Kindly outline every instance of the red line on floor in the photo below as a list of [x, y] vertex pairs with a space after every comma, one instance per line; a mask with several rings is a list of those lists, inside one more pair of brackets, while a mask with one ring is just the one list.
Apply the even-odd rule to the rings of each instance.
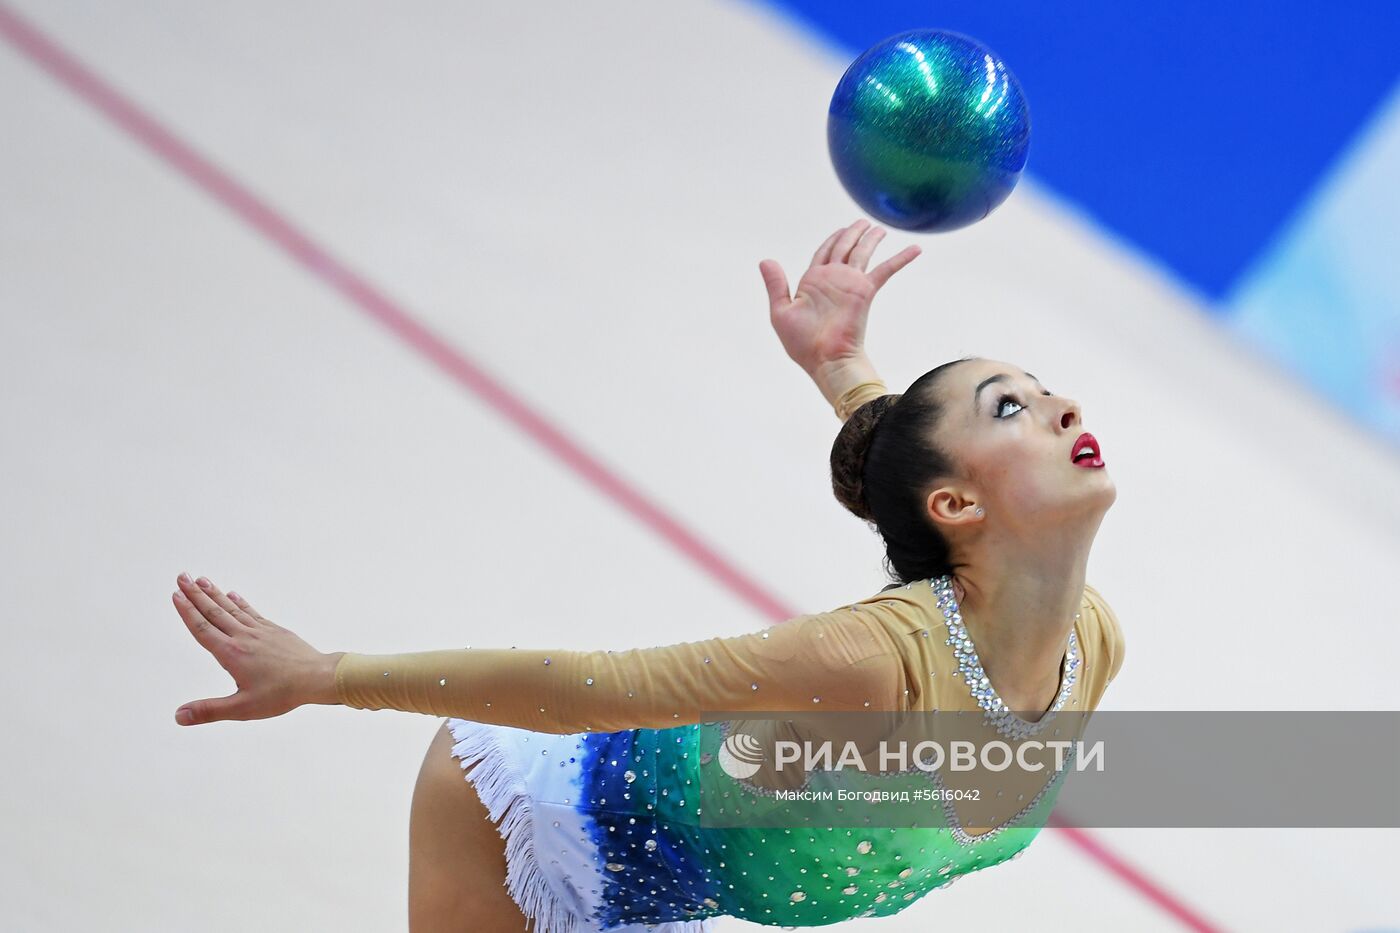
[[[797, 614], [591, 455], [462, 353], [429, 330], [388, 297], [300, 231], [291, 222], [173, 134], [18, 15], [0, 3], [0, 34], [36, 65], [107, 116], [120, 129], [148, 147], [166, 163], [290, 254], [294, 259], [482, 399], [633, 516], [696, 563], [714, 579], [772, 620], [781, 621]], [[1196, 931], [1216, 931], [1185, 905], [1092, 839], [1084, 830], [1060, 826], [1067, 838], [1117, 877]]]
[[1048, 824], [1126, 884], [1179, 920], [1184, 926], [1199, 933], [1218, 933], [1220, 928], [1208, 922], [1177, 898], [1169, 894], [1160, 886], [1137, 870], [1083, 829], [1069, 824], [1058, 811], [1053, 811], [1049, 819]]

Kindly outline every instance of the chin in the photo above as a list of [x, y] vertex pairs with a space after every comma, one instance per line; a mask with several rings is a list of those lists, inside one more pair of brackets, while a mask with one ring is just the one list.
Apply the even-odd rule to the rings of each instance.
[[1095, 500], [1102, 511], [1106, 511], [1115, 503], [1117, 496], [1117, 489], [1111, 478], [1105, 475], [1101, 490], [1096, 491]]
[[1098, 477], [1099, 481], [1091, 484], [1092, 488], [1081, 487], [1066, 505], [1065, 511], [1082, 516], [1092, 515], [1101, 516], [1116, 502], [1117, 492], [1116, 487], [1111, 478], [1105, 474]]

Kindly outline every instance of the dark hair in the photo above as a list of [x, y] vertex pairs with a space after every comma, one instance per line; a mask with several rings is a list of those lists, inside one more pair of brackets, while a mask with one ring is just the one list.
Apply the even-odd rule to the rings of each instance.
[[933, 437], [944, 412], [934, 391], [950, 367], [975, 357], [967, 357], [946, 362], [921, 376], [902, 394], [886, 394], [863, 404], [847, 420], [834, 440], [830, 460], [833, 489], [837, 499], [852, 513], [874, 526], [886, 543], [885, 570], [900, 584], [939, 576], [952, 570], [947, 539], [928, 515], [924, 501], [931, 484], [939, 477], [955, 473], [952, 458], [934, 444]]

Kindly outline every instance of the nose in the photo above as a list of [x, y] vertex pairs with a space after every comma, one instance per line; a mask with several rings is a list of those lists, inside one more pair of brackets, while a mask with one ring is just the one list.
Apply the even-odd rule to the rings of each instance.
[[1078, 424], [1082, 423], [1082, 416], [1078, 403], [1072, 400], [1067, 400], [1065, 408], [1060, 417], [1060, 425], [1062, 429], [1067, 429]]

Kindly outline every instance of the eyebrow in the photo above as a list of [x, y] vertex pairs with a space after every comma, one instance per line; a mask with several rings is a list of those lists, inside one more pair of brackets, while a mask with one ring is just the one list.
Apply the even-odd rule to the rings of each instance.
[[[983, 388], [994, 382], [1001, 381], [1005, 381], [1010, 378], [1007, 374], [1002, 373], [998, 373], [986, 379], [979, 383], [974, 392], [974, 412], [978, 402], [978, 398]], [[1022, 371], [1024, 375], [1039, 384], [1038, 378], [1027, 372]]]

